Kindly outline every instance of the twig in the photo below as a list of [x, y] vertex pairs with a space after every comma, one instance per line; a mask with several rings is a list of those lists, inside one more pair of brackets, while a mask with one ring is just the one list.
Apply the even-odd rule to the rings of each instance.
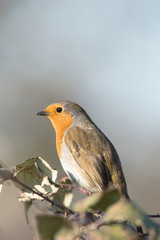
[[49, 198], [48, 197], [43, 195], [42, 193], [38, 192], [35, 190], [26, 185], [20, 181], [14, 176], [9, 180], [11, 180], [18, 184], [27, 189], [35, 194], [36, 194], [52, 204], [53, 205], [61, 209], [66, 211], [67, 212], [71, 214], [75, 214], [73, 213], [75, 212], [70, 209], [57, 203], [53, 201]]
[[158, 213], [159, 214], [151, 215], [147, 215], [148, 217], [153, 218], [160, 218], [160, 214]]

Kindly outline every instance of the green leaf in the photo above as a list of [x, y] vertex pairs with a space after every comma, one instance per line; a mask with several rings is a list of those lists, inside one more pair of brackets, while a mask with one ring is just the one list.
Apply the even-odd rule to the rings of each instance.
[[[51, 199], [56, 202], [66, 207], [69, 207], [71, 203], [73, 198], [73, 194], [71, 193], [63, 192], [65, 191], [61, 192], [59, 189], [59, 191], [54, 194], [53, 194]], [[56, 208], [55, 206], [51, 207], [55, 210], [55, 207], [58, 211], [59, 209], [60, 208]]]
[[[16, 166], [16, 170], [15, 174], [17, 179], [24, 184], [33, 189], [45, 195], [56, 193], [58, 189], [55, 185], [55, 181], [57, 177], [57, 170], [51, 168], [49, 164], [46, 161], [39, 157], [35, 158], [31, 158]], [[30, 199], [42, 199], [41, 197], [36, 194], [34, 194], [30, 191], [16, 183], [15, 184], [22, 192], [22, 194], [20, 198], [21, 201], [27, 201]]]
[[114, 225], [106, 227], [108, 226], [106, 226], [98, 230], [97, 229], [95, 230], [89, 231], [86, 237], [86, 239], [99, 240], [140, 240], [140, 236], [138, 235], [136, 231], [133, 231], [129, 229], [125, 229], [124, 226], [117, 224]]
[[[61, 239], [72, 240], [71, 235], [73, 235], [73, 229], [72, 225], [63, 218], [58, 216], [46, 215], [38, 215], [36, 218], [36, 220], [38, 232], [39, 235], [41, 240], [50, 240], [55, 239], [53, 240]], [[66, 238], [61, 238], [60, 235], [62, 236], [63, 234], [65, 237]], [[58, 238], [56, 237], [59, 233], [60, 234]]]
[[133, 226], [144, 226], [148, 232], [149, 231], [151, 230], [153, 235], [153, 239], [157, 239], [157, 238], [159, 234], [159, 225], [151, 220], [137, 205], [132, 202], [128, 201], [124, 201], [120, 200], [120, 201], [111, 206], [105, 213], [104, 217], [104, 221], [105, 223], [116, 222], [127, 221], [133, 224], [135, 225]]
[[105, 210], [111, 205], [118, 201], [120, 197], [118, 192], [117, 190], [113, 190], [111, 191], [107, 191], [96, 193], [91, 196], [86, 198], [79, 202], [74, 205], [73, 209], [77, 212], [83, 212], [97, 210]]

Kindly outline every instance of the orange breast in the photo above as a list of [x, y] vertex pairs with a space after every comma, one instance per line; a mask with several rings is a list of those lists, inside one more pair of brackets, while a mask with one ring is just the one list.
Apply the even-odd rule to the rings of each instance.
[[51, 117], [53, 116], [49, 117], [55, 130], [56, 134], [56, 143], [57, 151], [59, 158], [61, 158], [61, 154], [63, 138], [66, 131], [72, 124], [72, 117], [71, 115], [66, 118], [64, 117], [59, 117], [55, 118]]

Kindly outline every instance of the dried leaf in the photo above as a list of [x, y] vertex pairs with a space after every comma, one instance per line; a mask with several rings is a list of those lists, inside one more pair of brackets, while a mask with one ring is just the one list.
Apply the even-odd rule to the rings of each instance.
[[[73, 197], [72, 188], [73, 190], [72, 184], [73, 184], [71, 180], [67, 177], [63, 178], [62, 178], [59, 183], [59, 190], [55, 193], [52, 194], [51, 199], [56, 202], [66, 207], [69, 207], [72, 201]], [[58, 211], [59, 211], [59, 208], [55, 207], [57, 206], [52, 206], [52, 210], [53, 212]], [[63, 213], [66, 212], [61, 210], [61, 214], [63, 212]]]
[[2, 190], [2, 188], [4, 181], [0, 181], [0, 193]]
[[24, 204], [25, 216], [28, 224], [29, 224], [28, 213], [29, 210], [32, 205], [32, 200], [28, 200], [30, 201], [25, 201]]

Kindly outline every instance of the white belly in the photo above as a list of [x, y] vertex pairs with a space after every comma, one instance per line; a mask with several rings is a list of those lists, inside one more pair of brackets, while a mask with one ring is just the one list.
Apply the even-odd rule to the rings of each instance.
[[91, 186], [90, 181], [85, 180], [89, 177], [88, 176], [83, 169], [79, 166], [77, 162], [73, 157], [69, 150], [68, 149], [63, 142], [62, 146], [61, 157], [61, 163], [63, 168], [66, 173], [72, 180], [74, 182], [86, 189], [92, 192], [97, 192], [99, 190], [97, 186], [92, 182], [92, 186]]

